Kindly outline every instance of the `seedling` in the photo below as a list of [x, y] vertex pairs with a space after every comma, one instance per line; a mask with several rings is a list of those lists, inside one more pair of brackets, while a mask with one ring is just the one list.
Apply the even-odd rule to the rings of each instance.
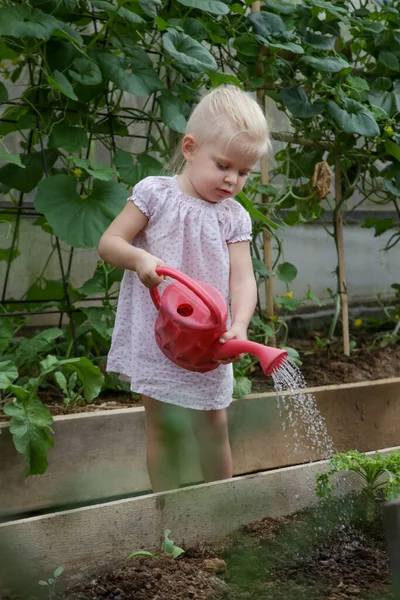
[[55, 592], [56, 582], [57, 578], [63, 573], [65, 567], [61, 566], [54, 571], [53, 576], [46, 581], [41, 579], [38, 583], [39, 585], [48, 587], [48, 594], [49, 600], [54, 600], [55, 596]]
[[400, 496], [400, 450], [384, 456], [378, 452], [373, 456], [367, 456], [364, 454], [353, 450], [346, 453], [339, 453], [332, 457], [329, 462], [329, 472], [317, 475], [317, 481], [316, 492], [319, 497], [330, 497], [334, 488], [331, 478], [333, 474], [343, 471], [353, 472], [358, 474], [364, 481], [361, 492], [365, 498], [366, 506], [366, 514], [367, 520], [373, 520], [379, 501], [379, 491], [382, 490], [385, 498], [390, 500]]
[[180, 555], [184, 553], [183, 549], [177, 546], [175, 546], [173, 541], [168, 538], [171, 532], [169, 529], [164, 532], [164, 540], [161, 547], [161, 552], [157, 552], [156, 554], [153, 554], [144, 550], [140, 550], [135, 552], [131, 554], [128, 558], [132, 558], [136, 556], [143, 556], [153, 558], [159, 555], [163, 552], [163, 553], [170, 554], [175, 559], [179, 557]]

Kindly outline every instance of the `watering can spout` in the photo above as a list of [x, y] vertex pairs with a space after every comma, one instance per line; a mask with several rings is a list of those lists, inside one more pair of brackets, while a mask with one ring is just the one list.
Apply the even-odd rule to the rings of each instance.
[[222, 360], [227, 359], [242, 353], [247, 353], [254, 354], [260, 361], [261, 366], [265, 374], [269, 376], [276, 370], [280, 368], [289, 354], [284, 350], [260, 344], [246, 340], [229, 340], [224, 343], [218, 341], [213, 347], [213, 359], [218, 360]]

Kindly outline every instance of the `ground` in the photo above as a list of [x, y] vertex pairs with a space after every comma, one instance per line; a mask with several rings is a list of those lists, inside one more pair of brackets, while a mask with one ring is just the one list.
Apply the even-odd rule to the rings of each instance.
[[345, 503], [323, 504], [316, 509], [308, 509], [291, 516], [274, 519], [269, 518], [242, 528], [227, 539], [213, 545], [198, 544], [176, 560], [165, 554], [151, 558], [135, 557], [62, 595], [62, 600], [185, 600], [190, 598], [200, 600], [394, 600], [390, 590], [388, 561], [381, 517], [369, 524], [362, 516], [362, 499]]

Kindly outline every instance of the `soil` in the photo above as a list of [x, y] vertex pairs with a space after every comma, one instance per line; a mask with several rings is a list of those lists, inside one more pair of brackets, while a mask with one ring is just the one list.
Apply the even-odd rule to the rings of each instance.
[[[349, 357], [342, 355], [341, 340], [336, 340], [329, 346], [325, 348], [317, 348], [315, 340], [307, 339], [290, 340], [290, 345], [299, 352], [302, 364], [300, 368], [308, 387], [314, 387], [375, 380], [396, 377], [400, 377], [400, 343], [380, 346], [377, 337], [360, 337], [357, 341], [357, 346], [351, 353]], [[258, 368], [252, 375], [252, 393], [259, 393], [273, 389], [271, 380], [265, 377]]]
[[[201, 600], [394, 600], [390, 586], [390, 575], [381, 515], [372, 523], [365, 520], [361, 501], [344, 501], [321, 504], [317, 508], [305, 510], [290, 516], [276, 519], [269, 518], [242, 528], [221, 543], [208, 546], [200, 543], [177, 559], [163, 553], [153, 558], [135, 557], [83, 582], [79, 586], [57, 595], [57, 600]], [[6, 597], [2, 600], [17, 600]]]

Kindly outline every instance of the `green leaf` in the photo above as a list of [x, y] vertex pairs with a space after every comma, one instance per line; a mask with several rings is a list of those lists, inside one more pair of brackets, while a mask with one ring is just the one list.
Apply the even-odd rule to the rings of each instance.
[[26, 168], [25, 165], [21, 162], [21, 158], [20, 155], [16, 154], [11, 154], [6, 151], [2, 149], [0, 149], [0, 158], [6, 160], [8, 163], [13, 164], [21, 168]]
[[47, 76], [49, 82], [52, 87], [74, 101], [79, 101], [75, 93], [71, 84], [65, 76], [65, 75], [57, 70], [53, 71], [53, 77]]
[[252, 25], [256, 33], [267, 39], [272, 35], [279, 33], [286, 32], [286, 27], [281, 17], [270, 12], [263, 11], [261, 12], [254, 12], [250, 14], [248, 18]]
[[98, 65], [93, 61], [88, 59], [82, 58], [76, 58], [72, 63], [71, 67], [68, 71], [68, 73], [72, 79], [83, 85], [99, 85], [103, 80], [102, 74], [100, 69]]
[[325, 302], [322, 301], [312, 292], [310, 287], [308, 287], [307, 298], [315, 303], [320, 307], [325, 306]]
[[24, 402], [16, 401], [6, 404], [3, 409], [6, 414], [11, 417], [10, 428], [16, 450], [25, 457], [25, 467], [24, 476], [39, 474], [43, 474], [46, 470], [48, 465], [47, 455], [49, 450], [54, 446], [54, 441], [50, 434], [52, 430], [50, 426], [53, 420], [48, 408], [44, 405], [36, 398], [32, 398]]
[[[154, 92], [163, 88], [163, 84], [154, 70], [145, 64], [138, 62], [125, 60], [109, 52], [97, 52], [96, 58], [104, 77], [108, 79], [114, 83], [118, 89], [129, 92], [139, 97], [147, 97]], [[127, 68], [131, 68], [131, 72], [127, 70]]]
[[56, 371], [54, 374], [54, 378], [57, 384], [61, 390], [65, 395], [65, 396], [69, 396], [68, 395], [67, 381], [64, 375], [60, 371]]
[[6, 103], [8, 100], [8, 91], [5, 85], [1, 82], [0, 83], [0, 103]]
[[397, 160], [400, 161], [400, 146], [390, 140], [386, 140], [385, 143], [385, 149], [386, 153], [392, 156]]
[[299, 118], [309, 118], [317, 115], [321, 113], [323, 109], [323, 103], [318, 101], [311, 105], [307, 96], [303, 89], [301, 87], [295, 86], [296, 87], [284, 88], [279, 89], [279, 95], [282, 102], [289, 110], [293, 115]]
[[185, 6], [196, 9], [211, 13], [217, 15], [224, 15], [229, 13], [229, 7], [225, 3], [218, 0], [178, 0], [179, 3]]
[[381, 219], [372, 217], [366, 217], [362, 226], [364, 228], [375, 228], [374, 237], [378, 237], [394, 227], [394, 218], [390, 217]]
[[237, 50], [240, 55], [251, 58], [258, 58], [259, 54], [260, 45], [253, 35], [248, 34], [244, 34], [236, 38], [233, 43], [233, 47]]
[[344, 108], [339, 107], [334, 101], [328, 101], [327, 106], [327, 113], [341, 130], [347, 133], [353, 133], [369, 137], [380, 135], [380, 129], [371, 112], [363, 105], [349, 98], [343, 98]]
[[3, 315], [0, 319], [0, 354], [3, 354], [9, 347], [13, 337], [14, 331], [13, 323], [11, 319]]
[[166, 530], [164, 533], [164, 541], [162, 545], [162, 551], [172, 555], [174, 559], [184, 553], [183, 549], [176, 546], [175, 546], [173, 541], [169, 539], [170, 530]]
[[390, 92], [386, 91], [382, 91], [374, 87], [369, 91], [368, 98], [369, 102], [372, 107], [377, 107], [386, 113], [387, 117], [393, 117], [396, 113], [400, 112], [400, 93], [397, 91]]
[[16, 365], [10, 360], [6, 361], [0, 361], [0, 389], [7, 389], [18, 376], [18, 371]]
[[[42, 307], [47, 306], [57, 305], [62, 308], [65, 294], [63, 280], [52, 280], [42, 279], [40, 282], [33, 284], [28, 290], [25, 296], [25, 301], [28, 302], [32, 300], [36, 301], [34, 304], [36, 310], [40, 310]], [[72, 288], [69, 283], [67, 287], [70, 302], [72, 303], [79, 299], [79, 295]], [[38, 299], [43, 302], [38, 303]], [[29, 304], [26, 308], [29, 310]]]
[[76, 291], [81, 294], [88, 295], [104, 294], [109, 291], [113, 284], [121, 281], [124, 273], [123, 269], [112, 267], [102, 261], [99, 261], [94, 274], [92, 278], [87, 281]]
[[318, 34], [308, 31], [307, 31], [304, 38], [304, 42], [315, 49], [322, 50], [334, 50], [336, 38]]
[[[114, 156], [113, 163], [118, 170], [119, 175], [122, 182], [132, 187], [147, 176], [160, 174], [163, 166], [159, 163], [150, 163], [152, 157], [146, 155], [147, 163], [133, 165], [131, 155], [127, 152], [118, 149]], [[137, 158], [138, 162], [142, 160], [140, 154]]]
[[397, 182], [393, 182], [389, 180], [384, 180], [384, 186], [386, 190], [392, 194], [397, 197], [400, 197], [400, 177], [398, 177], [398, 181]]
[[11, 251], [11, 247], [7, 248], [0, 248], [0, 261], [11, 262], [15, 260], [21, 254], [17, 247], [15, 245], [12, 254]]
[[58, 158], [58, 152], [51, 150], [44, 150], [44, 157], [42, 152], [34, 152], [29, 154], [21, 155], [21, 162], [26, 168], [23, 170], [18, 166], [14, 164], [9, 164], [0, 168], [0, 182], [11, 188], [27, 193], [33, 190], [44, 175], [44, 161], [49, 170]]
[[278, 50], [281, 49], [285, 50], [294, 54], [298, 54], [300, 55], [304, 54], [304, 49], [298, 44], [296, 44], [292, 42], [279, 42], [281, 43], [275, 42], [268, 42], [267, 40], [267, 44], [269, 48], [276, 49]]
[[41, 331], [31, 338], [24, 338], [20, 344], [17, 347], [15, 355], [15, 361], [17, 366], [20, 367], [31, 361], [39, 355], [49, 351], [54, 345], [54, 341], [63, 335], [63, 330], [56, 328], [52, 328]]
[[171, 129], [180, 133], [185, 133], [187, 121], [186, 116], [190, 111], [188, 105], [175, 96], [163, 94], [157, 98], [157, 100], [161, 108], [161, 121]]
[[251, 380], [244, 376], [240, 376], [234, 378], [234, 384], [233, 397], [238, 399], [243, 397], [251, 393], [252, 385]]
[[242, 190], [237, 196], [237, 198], [240, 203], [248, 212], [251, 217], [255, 219], [259, 220], [267, 225], [274, 230], [279, 229], [279, 226], [270, 219], [263, 214], [262, 212], [255, 208], [253, 204], [246, 194]]
[[114, 311], [111, 309], [105, 309], [104, 307], [96, 306], [90, 307], [81, 307], [81, 311], [85, 314], [89, 321], [92, 329], [96, 331], [101, 336], [106, 340], [109, 340], [111, 336], [109, 332], [110, 327], [113, 323], [114, 319]]
[[114, 9], [117, 16], [121, 18], [125, 21], [131, 23], [137, 24], [138, 23], [144, 23], [144, 19], [141, 17], [135, 12], [127, 8], [123, 7], [120, 7], [116, 10]]
[[297, 276], [298, 271], [296, 267], [292, 264], [288, 262], [284, 262], [279, 265], [277, 269], [277, 277], [282, 281], [287, 283], [291, 283]]
[[252, 326], [256, 328], [261, 329], [263, 333], [269, 337], [274, 335], [274, 332], [272, 328], [259, 317], [254, 315], [251, 321]]
[[357, 91], [369, 91], [369, 85], [367, 81], [361, 77], [355, 76], [351, 74], [350, 74], [348, 75], [347, 75], [346, 79], [351, 88]]
[[117, 174], [113, 168], [94, 162], [93, 164], [90, 160], [81, 158], [74, 158], [74, 161], [77, 167], [84, 169], [88, 174], [97, 179], [104, 181], [110, 181]]
[[[67, 41], [67, 42], [71, 43], [76, 50], [78, 46], [83, 46], [83, 39], [81, 35], [77, 31], [67, 24], [59, 21], [59, 28], [54, 31], [52, 35], [53, 37], [60, 38]], [[84, 51], [79, 49], [82, 53]]]
[[319, 71], [334, 73], [340, 72], [342, 70], [350, 67], [349, 63], [343, 59], [339, 57], [316, 57], [308, 55], [300, 58], [300, 63], [306, 64], [314, 68]]
[[76, 178], [64, 175], [55, 175], [41, 182], [34, 203], [37, 211], [44, 214], [56, 235], [71, 246], [82, 248], [90, 248], [97, 245], [102, 235], [112, 221], [116, 217], [126, 204], [127, 193], [125, 189], [117, 183], [94, 180], [92, 192], [83, 200], [76, 191]]
[[177, 67], [184, 72], [188, 71], [197, 75], [201, 75], [207, 71], [217, 71], [217, 64], [214, 58], [207, 49], [198, 42], [189, 36], [175, 30], [169, 30], [162, 36], [163, 46], [168, 55], [176, 62]]
[[285, 308], [289, 310], [297, 310], [298, 308], [302, 303], [300, 300], [293, 299], [286, 296], [276, 296], [275, 299], [276, 304]]
[[5, 136], [14, 131], [20, 131], [28, 129], [34, 129], [36, 126], [36, 120], [33, 114], [28, 114], [28, 107], [22, 107], [10, 106], [3, 112], [2, 117], [3, 119], [7, 119], [8, 122], [0, 122], [0, 136]]
[[291, 347], [284, 346], [280, 346], [281, 349], [286, 350], [288, 354], [288, 358], [292, 361], [297, 365], [300, 366], [302, 365], [302, 361], [300, 360], [300, 356], [298, 351], [295, 349]]
[[278, 12], [282, 14], [288, 15], [293, 13], [296, 12], [296, 5], [290, 3], [277, 0], [264, 0], [264, 4], [266, 7]]
[[54, 125], [49, 136], [48, 147], [51, 148], [57, 148], [61, 147], [71, 153], [79, 153], [83, 147], [87, 147], [88, 141], [87, 134], [83, 128], [69, 125], [62, 121]]
[[41, 373], [44, 374], [51, 374], [59, 366], [60, 362], [55, 355], [48, 355], [45, 359], [40, 362]]
[[25, 5], [20, 5], [11, 7], [3, 6], [1, 10], [0, 31], [0, 35], [9, 36], [17, 38], [35, 38], [44, 40], [48, 40], [52, 34], [54, 30], [58, 28], [60, 24], [53, 16], [46, 14], [38, 9], [32, 9]]
[[64, 567], [63, 566], [59, 566], [54, 572], [53, 576], [54, 578], [58, 578], [64, 571]]
[[44, 586], [48, 586], [49, 585], [48, 582], [47, 582], [43, 580], [39, 580], [38, 583], [38, 585]]
[[69, 370], [76, 372], [83, 385], [85, 398], [87, 402], [91, 402], [99, 395], [104, 381], [104, 377], [100, 369], [96, 366], [86, 357], [81, 357], [74, 359], [68, 359], [59, 361], [59, 365], [64, 365]]
[[379, 53], [378, 61], [381, 63], [390, 70], [392, 70], [398, 72], [399, 68], [399, 60], [396, 55], [391, 52], [383, 50]]
[[210, 80], [212, 87], [218, 87], [219, 85], [226, 84], [234, 85], [241, 88], [242, 84], [238, 78], [235, 75], [218, 72], [214, 73], [209, 73], [208, 76]]
[[258, 274], [262, 279], [269, 279], [270, 275], [268, 270], [265, 264], [262, 260], [252, 257], [252, 261], [253, 269], [257, 275]]

